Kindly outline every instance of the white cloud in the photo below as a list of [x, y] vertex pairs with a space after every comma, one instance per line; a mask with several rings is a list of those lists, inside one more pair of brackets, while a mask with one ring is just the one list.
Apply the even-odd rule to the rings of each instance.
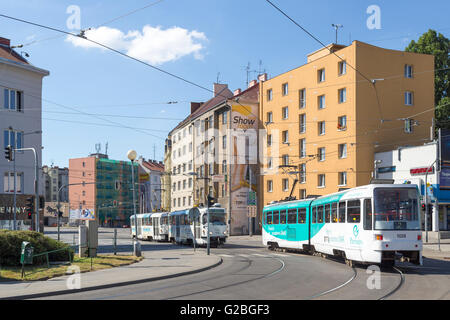
[[[191, 31], [178, 27], [173, 27], [164, 30], [160, 27], [152, 27], [146, 24], [141, 31], [130, 31], [126, 34], [119, 29], [104, 27], [94, 28], [85, 32], [85, 36], [89, 39], [93, 40], [120, 51], [125, 51], [128, 55], [155, 65], [160, 65], [166, 62], [174, 61], [188, 55], [193, 55], [195, 59], [203, 59], [202, 49], [204, 49], [203, 42], [208, 40], [204, 33], [196, 31]], [[93, 48], [102, 48], [91, 42], [78, 37], [69, 36], [65, 39], [76, 47]]]

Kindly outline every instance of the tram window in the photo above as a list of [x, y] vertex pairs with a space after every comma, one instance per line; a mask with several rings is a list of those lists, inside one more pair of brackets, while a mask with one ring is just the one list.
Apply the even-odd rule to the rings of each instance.
[[267, 224], [270, 225], [273, 223], [272, 212], [268, 212], [266, 213], [267, 215]]
[[339, 205], [339, 223], [345, 223], [346, 204], [345, 202], [340, 202]]
[[299, 224], [303, 224], [306, 223], [306, 208], [300, 208], [298, 211], [298, 222]]
[[288, 212], [288, 224], [296, 224], [297, 222], [297, 209], [289, 209]]
[[333, 223], [337, 223], [337, 203], [333, 203], [331, 206], [331, 222]]
[[325, 223], [330, 223], [330, 209], [331, 209], [329, 204], [328, 204], [324, 206], [325, 208]]
[[372, 206], [371, 199], [365, 199], [364, 202], [364, 230], [372, 230]]
[[280, 224], [286, 224], [286, 210], [281, 210], [280, 213]]
[[360, 213], [361, 209], [360, 200], [355, 200], [351, 201], [348, 201], [347, 214], [347, 222], [352, 223], [359, 223], [360, 221]]
[[279, 211], [274, 211], [273, 214], [273, 224], [279, 224]]
[[323, 214], [324, 208], [323, 206], [319, 206], [317, 210], [317, 223], [323, 223]]
[[317, 207], [313, 207], [312, 219], [312, 223], [317, 223]]

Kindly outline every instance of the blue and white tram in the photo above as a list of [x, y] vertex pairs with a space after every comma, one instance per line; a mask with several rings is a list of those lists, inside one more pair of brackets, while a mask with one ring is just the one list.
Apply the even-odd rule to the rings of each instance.
[[[152, 217], [151, 219], [152, 214], [150, 213], [146, 213], [144, 214], [136, 214], [137, 222], [137, 228], [136, 228], [134, 215], [133, 214], [130, 218], [131, 228], [131, 234], [132, 238], [135, 238], [143, 240], [153, 240], [153, 234]], [[136, 230], [137, 229], [137, 237], [136, 234]]]
[[263, 208], [263, 244], [272, 248], [281, 248], [296, 249], [343, 257], [350, 266], [354, 262], [395, 265], [395, 258], [401, 257], [413, 263], [422, 265], [422, 238], [419, 205], [419, 193], [416, 185], [372, 184], [313, 199], [277, 203]]
[[187, 243], [189, 238], [193, 237], [190, 235], [191, 231], [189, 219], [189, 210], [182, 210], [173, 212], [168, 214], [169, 225], [168, 230], [168, 237], [171, 242], [179, 244]]
[[153, 240], [162, 241], [168, 241], [168, 213], [153, 213], [151, 217], [152, 220]]
[[207, 221], [208, 209], [210, 222], [209, 224], [210, 240], [210, 245], [216, 247], [226, 242], [227, 233], [226, 216], [225, 209], [217, 206], [214, 207], [206, 208], [198, 208], [199, 215], [195, 217], [189, 217], [189, 210], [183, 210], [169, 213], [168, 216], [169, 225], [168, 236], [169, 241], [180, 244], [193, 244], [193, 240], [198, 246], [207, 245]]

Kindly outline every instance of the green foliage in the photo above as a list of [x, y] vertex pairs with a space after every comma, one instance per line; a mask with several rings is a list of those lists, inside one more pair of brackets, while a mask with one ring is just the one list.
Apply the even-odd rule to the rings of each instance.
[[435, 56], [435, 103], [438, 104], [443, 98], [448, 97], [450, 90], [449, 68], [450, 64], [449, 52], [450, 46], [450, 40], [441, 34], [431, 29], [422, 35], [417, 42], [413, 40], [405, 50], [405, 51], [410, 52], [426, 54], [430, 54]]
[[[34, 255], [41, 253], [69, 247], [69, 245], [50, 238], [40, 233], [32, 231], [22, 231], [0, 230], [0, 265], [5, 266], [16, 266], [20, 265], [21, 245], [23, 241], [31, 242], [29, 243], [34, 249]], [[74, 251], [70, 248], [70, 249], [49, 254], [49, 261], [65, 261], [69, 260], [69, 255], [68, 250], [73, 260]], [[33, 264], [37, 265], [46, 264], [46, 256], [45, 255], [33, 258]]]
[[439, 128], [446, 129], [450, 129], [450, 97], [443, 97], [436, 108], [436, 115], [437, 125], [435, 125]]

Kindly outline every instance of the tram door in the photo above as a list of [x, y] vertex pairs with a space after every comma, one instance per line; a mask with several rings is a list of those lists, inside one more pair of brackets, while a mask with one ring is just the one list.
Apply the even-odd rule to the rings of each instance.
[[176, 217], [176, 238], [179, 239], [180, 237], [180, 231], [181, 227], [180, 222], [180, 217], [178, 214]]
[[136, 238], [140, 237], [141, 235], [142, 219], [143, 218], [137, 218], [136, 233]]
[[154, 236], [155, 238], [160, 235], [159, 223], [159, 219], [155, 217], [156, 218], [152, 218], [153, 220], [153, 230]]

